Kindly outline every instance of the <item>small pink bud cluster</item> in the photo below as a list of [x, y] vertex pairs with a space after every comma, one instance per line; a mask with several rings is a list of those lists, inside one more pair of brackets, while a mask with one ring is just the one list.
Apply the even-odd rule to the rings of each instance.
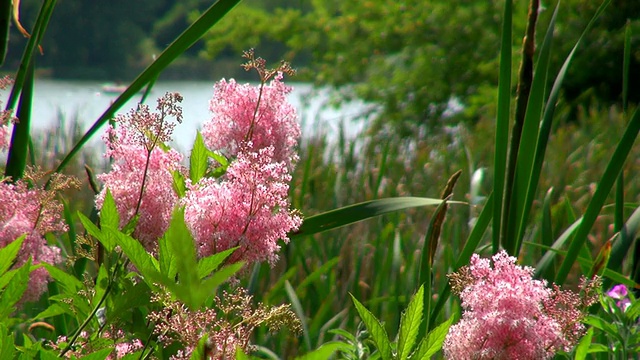
[[[14, 184], [4, 181], [0, 181], [0, 232], [0, 248], [3, 248], [21, 236], [26, 235], [25, 239], [19, 252], [15, 266], [20, 266], [26, 263], [29, 258], [33, 260], [32, 264], [44, 263], [55, 264], [61, 262], [60, 249], [53, 246], [49, 246], [44, 236], [47, 232], [62, 232], [67, 230], [67, 226], [61, 218], [62, 206], [53, 196], [50, 192], [39, 188], [28, 188], [26, 181], [18, 181]], [[39, 268], [31, 272], [28, 287], [21, 301], [36, 301], [47, 289], [47, 284], [50, 278], [45, 268]]]
[[516, 259], [503, 251], [493, 256], [493, 269], [489, 259], [481, 259], [477, 254], [473, 255], [469, 266], [450, 276], [454, 292], [458, 292], [462, 301], [463, 315], [459, 323], [451, 327], [443, 346], [445, 357], [451, 359], [550, 359], [559, 350], [568, 351], [577, 341], [585, 328], [580, 322], [584, 315], [585, 302], [577, 294], [557, 288], [551, 289], [546, 287], [546, 282], [532, 279], [534, 268], [515, 265]]

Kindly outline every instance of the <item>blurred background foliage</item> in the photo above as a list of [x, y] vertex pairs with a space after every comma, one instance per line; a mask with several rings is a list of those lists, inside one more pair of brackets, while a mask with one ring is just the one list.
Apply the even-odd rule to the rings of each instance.
[[[251, 79], [238, 65], [237, 59], [241, 51], [253, 47], [266, 59], [286, 59], [300, 70], [296, 81], [309, 81], [321, 86], [336, 87], [335, 102], [357, 98], [380, 106], [372, 131], [379, 133], [383, 124], [406, 135], [420, 127], [435, 128], [462, 120], [474, 123], [484, 117], [492, 118], [498, 66], [499, 36], [502, 1], [438, 0], [379, 1], [293, 0], [245, 0], [205, 37], [162, 74], [162, 79], [217, 79], [224, 77]], [[58, 78], [129, 81], [138, 73], [211, 2], [203, 0], [144, 0], [134, 1], [115, 0], [110, 2], [94, 1], [59, 1], [43, 43], [44, 55], [37, 58], [40, 74]], [[620, 101], [624, 26], [629, 20], [633, 34], [640, 34], [640, 2], [633, 0], [614, 0], [585, 41], [564, 85], [563, 100], [571, 109], [567, 114], [568, 120], [574, 120], [578, 106], [601, 105], [605, 107]], [[552, 74], [556, 73], [580, 33], [599, 5], [597, 1], [565, 0], [556, 27]], [[527, 2], [515, 2], [513, 55], [519, 52], [526, 19]], [[17, 67], [25, 40], [19, 32], [12, 31], [6, 70]], [[640, 36], [632, 36], [631, 79], [640, 78]], [[40, 4], [38, 0], [22, 0], [21, 17], [28, 30]], [[556, 0], [542, 2], [539, 29], [545, 29]], [[630, 102], [640, 101], [640, 85], [632, 80], [629, 95]]]

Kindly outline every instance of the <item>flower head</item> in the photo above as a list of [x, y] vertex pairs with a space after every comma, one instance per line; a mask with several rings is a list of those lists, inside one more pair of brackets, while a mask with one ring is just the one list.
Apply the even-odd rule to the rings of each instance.
[[174, 126], [167, 117], [182, 118], [181, 109], [177, 104], [181, 99], [180, 95], [168, 93], [158, 101], [157, 112], [150, 112], [147, 106], [142, 106], [126, 115], [117, 116], [118, 128], [109, 127], [103, 137], [108, 149], [105, 155], [114, 161], [110, 173], [98, 175], [98, 179], [104, 182], [104, 189], [96, 196], [96, 208], [101, 209], [108, 188], [115, 200], [120, 216], [120, 225], [124, 226], [138, 213], [139, 219], [133, 235], [149, 250], [153, 250], [159, 237], [163, 235], [168, 227], [173, 209], [178, 201], [178, 196], [173, 189], [173, 171], [184, 171], [181, 161], [183, 156], [173, 149], [165, 150], [159, 146], [169, 140]]
[[192, 185], [185, 198], [185, 220], [195, 239], [200, 257], [208, 256], [236, 246], [241, 247], [231, 256], [230, 261], [243, 260], [249, 262], [268, 260], [271, 264], [276, 261], [279, 248], [277, 241], [281, 239], [288, 243], [288, 232], [298, 229], [302, 221], [298, 214], [289, 210], [288, 191], [291, 178], [285, 162], [273, 162], [273, 150], [272, 146], [253, 152], [240, 152], [236, 160], [230, 164], [224, 179], [203, 178], [198, 184]]
[[[44, 236], [47, 232], [62, 232], [67, 230], [67, 226], [61, 218], [62, 206], [55, 198], [55, 192], [36, 187], [29, 188], [24, 180], [20, 180], [13, 184], [6, 181], [0, 181], [0, 240], [0, 248], [4, 247], [22, 235], [26, 235], [14, 266], [18, 267], [26, 263], [29, 258], [33, 259], [33, 264], [43, 263], [56, 264], [62, 261], [59, 248], [49, 246]], [[30, 273], [29, 283], [21, 301], [36, 301], [47, 289], [47, 284], [50, 278], [45, 268], [38, 268]]]
[[493, 268], [489, 259], [483, 259], [474, 254], [468, 267], [453, 277], [453, 288], [458, 290], [462, 301], [463, 315], [461, 321], [450, 329], [443, 347], [446, 357], [452, 359], [549, 359], [559, 350], [569, 350], [575, 343], [584, 329], [580, 321], [584, 315], [581, 308], [583, 303], [577, 295], [567, 291], [561, 291], [556, 286], [553, 290], [546, 287], [546, 282], [532, 279], [533, 268], [515, 265], [515, 259], [503, 251], [493, 256]]
[[239, 152], [244, 151], [251, 141], [253, 151], [273, 146], [273, 158], [275, 162], [285, 162], [289, 167], [298, 159], [295, 150], [300, 132], [295, 108], [287, 101], [286, 96], [292, 89], [283, 84], [281, 73], [268, 84], [263, 84], [259, 87], [248, 84], [241, 85], [232, 80], [228, 81], [222, 80], [215, 85], [214, 95], [210, 103], [210, 109], [213, 114], [212, 118], [204, 124], [202, 132], [206, 145], [212, 149], [221, 151], [224, 155], [232, 158], [237, 156]]
[[616, 304], [623, 312], [626, 311], [629, 306], [631, 306], [631, 301], [628, 295], [628, 291], [624, 283], [616, 285], [608, 291], [606, 293], [607, 296], [618, 301], [616, 301]]

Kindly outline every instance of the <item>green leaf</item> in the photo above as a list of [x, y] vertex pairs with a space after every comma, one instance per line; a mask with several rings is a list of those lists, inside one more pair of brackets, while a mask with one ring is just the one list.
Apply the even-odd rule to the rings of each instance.
[[348, 352], [351, 351], [352, 347], [351, 345], [341, 342], [335, 341], [324, 343], [324, 344], [317, 349], [311, 352], [301, 356], [294, 358], [297, 360], [324, 360], [329, 359], [338, 351]]
[[44, 262], [40, 264], [45, 267], [50, 275], [63, 290], [63, 293], [70, 294], [77, 294], [78, 291], [84, 287], [83, 283], [78, 279], [74, 276], [50, 264]]
[[105, 348], [107, 349], [102, 349], [82, 357], [79, 359], [86, 360], [104, 360], [115, 350], [112, 348]]
[[303, 331], [303, 335], [304, 339], [307, 349], [311, 349], [310, 333], [309, 335], [307, 318], [305, 312], [295, 291], [289, 282], [290, 281], [285, 281], [285, 289], [291, 303], [293, 309], [296, 314], [300, 320], [302, 325]]
[[564, 259], [555, 279], [555, 283], [559, 284], [563, 284], [569, 273], [581, 249], [586, 241], [592, 227], [598, 217], [603, 206], [633, 146], [633, 144], [640, 130], [640, 110], [636, 109], [605, 170], [597, 186], [594, 194], [585, 212], [578, 228], [575, 236], [569, 247], [566, 258]]
[[[397, 197], [391, 198], [379, 199], [360, 203], [344, 207], [306, 218], [299, 230], [291, 235], [291, 238], [313, 234], [347, 225], [373, 217], [400, 210], [416, 207], [439, 205], [443, 200], [439, 199], [415, 197]], [[449, 201], [448, 204], [459, 203], [454, 201]]]
[[29, 276], [31, 269], [31, 258], [29, 258], [26, 263], [15, 271], [7, 286], [0, 295], [0, 319], [8, 318], [11, 313], [15, 310], [16, 303], [20, 300], [27, 288], [28, 284]]
[[202, 136], [198, 130], [196, 137], [191, 153], [190, 160], [190, 178], [193, 184], [196, 184], [206, 173], [208, 166], [208, 150], [205, 145]]
[[15, 181], [23, 177], [25, 168], [27, 163], [28, 152], [28, 146], [30, 137], [31, 115], [31, 110], [34, 84], [34, 59], [29, 62], [21, 65], [26, 66], [25, 82], [20, 95], [20, 99], [16, 115], [20, 120], [13, 127], [13, 133], [11, 139], [10, 151], [9, 151], [5, 169], [5, 176], [10, 177]]
[[238, 360], [250, 360], [250, 357], [246, 354], [244, 352], [241, 347], [237, 347], [236, 350], [235, 355], [235, 359]]
[[509, 141], [509, 129], [511, 106], [511, 85], [512, 53], [512, 0], [506, 0], [504, 8], [501, 35], [500, 61], [498, 91], [495, 144], [494, 157], [494, 184], [493, 188], [495, 203], [493, 209], [493, 253], [498, 251], [500, 231], [502, 228], [502, 212], [503, 206], [502, 201], [504, 193], [505, 180], [507, 157], [507, 152]]
[[19, 251], [27, 235], [22, 235], [17, 239], [13, 241], [4, 247], [0, 249], [0, 275], [4, 274], [9, 268], [13, 265]]
[[590, 327], [585, 335], [581, 339], [575, 349], [575, 355], [574, 360], [582, 360], [586, 359], [592, 340], [594, 333], [594, 328]]
[[[39, 349], [41, 350], [38, 352], [39, 358], [41, 360], [55, 360], [59, 359], [58, 354], [52, 350]], [[84, 358], [85, 357], [81, 358], [84, 359]]]
[[198, 341], [198, 343], [196, 347], [192, 353], [190, 360], [199, 360], [207, 358], [206, 353], [206, 349], [207, 345], [208, 335], [205, 333], [202, 338]]
[[201, 259], [198, 263], [198, 278], [202, 279], [206, 277], [219, 267], [238, 247], [235, 247]]
[[52, 303], [48, 308], [39, 313], [30, 320], [35, 321], [38, 319], [45, 319], [66, 313], [66, 310], [63, 308], [57, 303]]
[[7, 327], [4, 323], [0, 322], [0, 359], [13, 359], [14, 357], [15, 351], [14, 338], [9, 332]]
[[158, 260], [160, 269], [160, 273], [168, 278], [175, 278], [178, 271], [177, 266], [177, 257], [175, 253], [171, 249], [168, 236], [165, 234], [158, 239]]
[[424, 284], [423, 284], [412, 298], [407, 308], [401, 317], [400, 324], [398, 343], [397, 347], [398, 359], [403, 360], [407, 359], [416, 342], [416, 340], [423, 317]]
[[184, 176], [181, 171], [176, 170], [172, 170], [171, 173], [173, 180], [173, 187], [177, 194], [179, 198], [183, 198], [185, 196], [186, 192], [186, 181]]
[[93, 222], [82, 213], [78, 212], [77, 215], [84, 228], [89, 234], [97, 239], [104, 247], [107, 252], [112, 252], [116, 245], [115, 239], [113, 237], [103, 233], [101, 229], [96, 226]]
[[454, 320], [453, 315], [449, 319], [438, 326], [428, 334], [426, 338], [422, 340], [418, 348], [415, 353], [410, 356], [411, 360], [423, 360], [429, 359], [437, 352], [441, 349], [447, 334]]
[[103, 205], [100, 211], [100, 222], [101, 226], [107, 226], [116, 229], [120, 227], [120, 218], [117, 207], [116, 203], [108, 187], [104, 199]]
[[351, 294], [350, 295], [358, 313], [370, 334], [377, 348], [382, 360], [392, 360], [392, 351], [390, 342], [386, 331], [378, 319], [367, 309]]

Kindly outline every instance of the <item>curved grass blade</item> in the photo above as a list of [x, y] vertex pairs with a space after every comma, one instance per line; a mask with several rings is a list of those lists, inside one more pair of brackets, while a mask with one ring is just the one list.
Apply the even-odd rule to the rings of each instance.
[[494, 161], [494, 184], [493, 189], [496, 201], [496, 205], [493, 209], [494, 213], [493, 218], [493, 252], [497, 254], [500, 242], [500, 230], [502, 227], [502, 215], [507, 155], [507, 151], [509, 140], [509, 121], [511, 105], [511, 79], [512, 53], [512, 0], [505, 0], [505, 4], [502, 28], [500, 58], [500, 68], [498, 90], [495, 148]]
[[[529, 173], [527, 191], [525, 197], [521, 219], [527, 219], [531, 209], [539, 181], [542, 167], [544, 161], [548, 140], [550, 135], [552, 122], [561, 87], [570, 64], [577, 49], [581, 44], [586, 34], [591, 28], [596, 20], [609, 4], [612, 0], [605, 0], [600, 6], [588, 24], [563, 64], [555, 80], [546, 103], [542, 121], [540, 125], [537, 140], [534, 160]], [[520, 224], [517, 237], [520, 243], [524, 235], [526, 221], [523, 220]]]
[[633, 242], [638, 236], [638, 232], [640, 229], [640, 207], [638, 207], [632, 214], [621, 229], [619, 238], [614, 242], [610, 256], [608, 268], [618, 271], [621, 269], [622, 262], [631, 249]]
[[35, 49], [41, 41], [52, 14], [54, 8], [57, 0], [45, 0], [42, 5], [35, 21], [31, 37], [29, 39], [26, 46], [21, 60], [20, 65], [15, 77], [13, 86], [5, 107], [7, 110], [14, 108], [27, 76], [29, 65], [31, 63]]
[[33, 96], [33, 87], [35, 66], [34, 68], [33, 60], [30, 64], [26, 73], [25, 83], [21, 93], [18, 107], [17, 116], [19, 120], [14, 126], [5, 171], [5, 176], [10, 177], [15, 181], [23, 177], [25, 168], [27, 163], [30, 133], [31, 115], [31, 111]]
[[538, 182], [533, 183], [530, 181], [535, 157], [536, 143], [538, 139], [540, 121], [544, 104], [549, 65], [551, 56], [551, 49], [555, 27], [555, 23], [559, 8], [559, 3], [555, 9], [551, 19], [541, 48], [532, 82], [522, 129], [522, 135], [517, 155], [516, 171], [513, 187], [514, 193], [512, 199], [511, 213], [509, 217], [513, 223], [509, 226], [504, 242], [505, 247], [511, 254], [518, 255], [521, 245], [521, 238], [524, 234], [524, 230], [528, 214], [524, 207], [527, 203], [527, 198], [516, 194], [529, 194], [529, 188], [533, 187], [533, 195], [537, 188]]
[[[425, 206], [432, 206], [441, 204], [443, 200], [439, 199], [416, 197], [396, 197], [373, 200], [352, 205], [333, 210], [306, 218], [299, 230], [291, 235], [291, 238], [313, 234], [347, 225], [380, 215], [409, 208]], [[459, 202], [449, 201], [448, 203], [461, 203]]]
[[583, 217], [574, 239], [571, 243], [566, 257], [561, 266], [555, 279], [557, 284], [562, 284], [568, 275], [571, 268], [577, 257], [581, 247], [584, 245], [590, 230], [598, 216], [606, 200], [607, 196], [610, 192], [631, 150], [640, 129], [640, 111], [636, 110], [633, 115], [611, 159], [608, 164]]
[[208, 9], [171, 44], [159, 55], [157, 59], [146, 68], [95, 122], [91, 127], [75, 145], [65, 157], [55, 171], [58, 172], [65, 168], [70, 161], [80, 150], [97, 132], [108, 120], [112, 118], [119, 109], [142, 89], [146, 85], [150, 83], [170, 64], [202, 37], [208, 30], [220, 20], [234, 7], [241, 1], [239, 0], [219, 0]]
[[0, 0], [0, 64], [1, 67], [4, 63], [8, 49], [9, 39], [9, 34], [11, 19], [11, 12], [12, 4], [13, 0]]

